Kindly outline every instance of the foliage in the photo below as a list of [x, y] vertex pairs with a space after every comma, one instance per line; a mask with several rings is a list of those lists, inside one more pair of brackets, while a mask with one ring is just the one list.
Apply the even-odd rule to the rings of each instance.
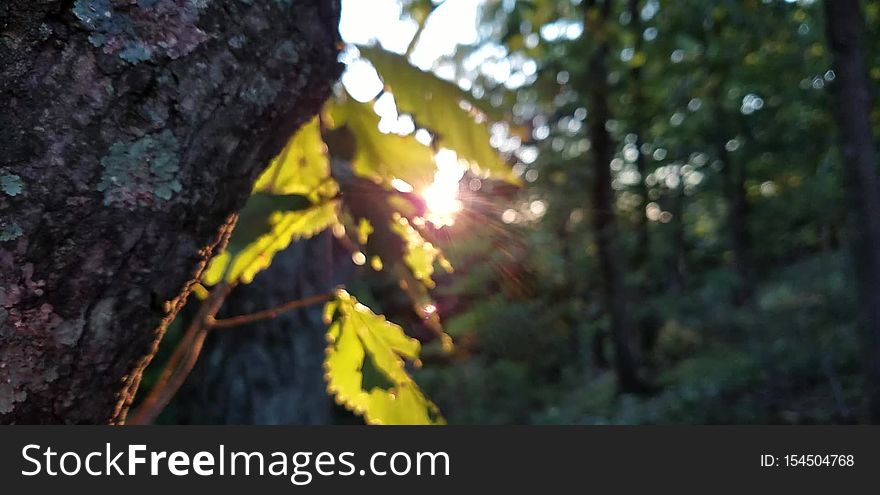
[[414, 277], [429, 288], [433, 288], [435, 284], [431, 277], [434, 272], [434, 263], [440, 263], [448, 272], [452, 272], [452, 266], [443, 256], [440, 250], [431, 243], [425, 240], [417, 230], [413, 228], [405, 217], [398, 216], [392, 224], [392, 230], [402, 238], [406, 247], [403, 261], [408, 266]]
[[330, 102], [327, 114], [332, 117], [333, 128], [346, 127], [353, 135], [358, 144], [353, 159], [353, 167], [356, 175], [378, 182], [388, 182], [394, 178], [400, 179], [417, 188], [423, 188], [429, 185], [433, 179], [436, 168], [434, 163], [432, 150], [419, 142], [411, 135], [403, 136], [378, 132], [379, 118], [369, 105], [360, 103], [350, 98], [341, 98], [342, 101]]
[[369, 424], [440, 424], [444, 422], [435, 405], [428, 400], [405, 369], [405, 360], [417, 363], [420, 346], [418, 341], [406, 336], [402, 328], [375, 314], [345, 291], [339, 290], [336, 299], [325, 306], [325, 320], [329, 324], [327, 356], [325, 363], [329, 392], [335, 396], [337, 401], [353, 412], [362, 415]]
[[[351, 248], [354, 261], [374, 269], [349, 288], [376, 313], [342, 290], [326, 308], [329, 328], [326, 366], [328, 387], [339, 403], [373, 423], [799, 423], [861, 422], [864, 385], [859, 366], [851, 256], [845, 254], [847, 211], [828, 89], [834, 83], [818, 1], [614, 1], [607, 22], [599, 23], [594, 1], [486, 1], [478, 43], [458, 50], [442, 62], [454, 67], [456, 84], [414, 67], [405, 56], [375, 47], [356, 47], [361, 57], [373, 64], [384, 84], [383, 96], [431, 137], [380, 132], [373, 102], [361, 103], [340, 91], [318, 118], [302, 129], [259, 180], [225, 252], [213, 260], [204, 282], [248, 283], [288, 243], [328, 228]], [[607, 104], [611, 118], [604, 123], [613, 148], [611, 193], [616, 217], [614, 249], [622, 261], [622, 292], [638, 339], [639, 372], [650, 386], [642, 393], [622, 393], [613, 371], [614, 345], [591, 205], [597, 170], [589, 118], [595, 104]], [[454, 225], [437, 228], [427, 222], [422, 194], [439, 171], [435, 153], [448, 148], [469, 167], [461, 183], [463, 209]], [[599, 95], [590, 62], [606, 43], [607, 78]], [[421, 27], [437, 4], [427, 0], [402, 2]], [[743, 262], [748, 263], [755, 280], [748, 298], [743, 298]], [[880, 51], [873, 40], [870, 77], [880, 81]], [[880, 8], [866, 5], [868, 21], [877, 21]]]
[[335, 201], [330, 201], [317, 205], [312, 205], [303, 196], [293, 195], [286, 196], [255, 193], [248, 202], [239, 219], [245, 229], [237, 229], [233, 232], [226, 250], [212, 260], [203, 278], [205, 285], [214, 285], [224, 280], [228, 283], [250, 283], [259, 271], [268, 268], [274, 255], [288, 246], [297, 239], [310, 237], [328, 228], [337, 222]]
[[[612, 2], [612, 14], [603, 30], [584, 25], [585, 7], [595, 2], [488, 2], [483, 12], [480, 41], [445, 60], [488, 101], [497, 101], [513, 115], [511, 126], [529, 130], [510, 145], [526, 187], [516, 194], [501, 194], [485, 181], [474, 203], [473, 222], [458, 221], [441, 247], [456, 267], [456, 278], [436, 277], [447, 328], [458, 344], [453, 355], [432, 354], [428, 347], [417, 377], [451, 423], [825, 423], [862, 421], [864, 383], [860, 375], [853, 286], [845, 247], [846, 203], [828, 96], [832, 82], [820, 2], [672, 2], [662, 1]], [[589, 204], [594, 185], [588, 117], [595, 102], [586, 98], [593, 83], [588, 63], [601, 40], [609, 42], [607, 101], [612, 117], [606, 124], [616, 150], [611, 167], [617, 218], [617, 249], [624, 262], [626, 299], [640, 342], [642, 373], [653, 386], [649, 394], [622, 394], [610, 367], [614, 358]], [[744, 303], [735, 299], [740, 279], [734, 264], [736, 235], [730, 221], [731, 198], [739, 180], [744, 193], [746, 234], [757, 283], [752, 300]], [[866, 5], [870, 31], [877, 8]], [[871, 68], [880, 75], [874, 41]], [[493, 68], [511, 68], [499, 79]]]
[[336, 193], [333, 182], [330, 177], [330, 170], [325, 146], [322, 139], [319, 118], [315, 117], [312, 121], [303, 126], [291, 139], [279, 155], [260, 176], [253, 188], [255, 193], [261, 192], [277, 194], [297, 194], [306, 196], [313, 202], [320, 202], [321, 198], [333, 197]]
[[[430, 305], [435, 264], [450, 272], [452, 268], [439, 249], [426, 238], [429, 233], [412, 225], [426, 223], [417, 204], [391, 187], [397, 179], [421, 191], [431, 185], [437, 171], [433, 149], [415, 139], [414, 134], [402, 135], [379, 132], [379, 117], [370, 106], [341, 94], [327, 103], [321, 115], [301, 128], [255, 183], [253, 193], [241, 213], [226, 248], [212, 259], [202, 279], [203, 285], [250, 283], [259, 272], [270, 267], [274, 255], [296, 241], [329, 229], [346, 237], [356, 249], [369, 252], [373, 270], [387, 270], [398, 278], [418, 317], [438, 333], [447, 349], [452, 341], [444, 334], [438, 315], [424, 313]], [[436, 424], [444, 422], [435, 405], [431, 403], [406, 371], [404, 360], [418, 363], [419, 342], [405, 335], [402, 328], [375, 314], [342, 289], [327, 307], [328, 347], [325, 365], [328, 390], [340, 403], [372, 424]], [[381, 75], [396, 84], [395, 94], [420, 124], [429, 128], [443, 146], [458, 153], [484, 174], [511, 179], [510, 169], [490, 143], [486, 117], [460, 110], [464, 94], [454, 86], [410, 65], [404, 57], [376, 48], [360, 48], [374, 60]], [[407, 84], [421, 85], [433, 93], [429, 101], [396, 83], [405, 79]], [[458, 125], [471, 134], [448, 133]]]
[[516, 181], [509, 168], [490, 145], [490, 135], [487, 125], [490, 118], [501, 119], [498, 111], [477, 100], [454, 84], [440, 79], [413, 66], [402, 56], [374, 47], [359, 47], [360, 53], [375, 66], [386, 85], [394, 95], [395, 102], [401, 111], [414, 115], [418, 124], [434, 132], [439, 146], [455, 150], [462, 159], [467, 160], [473, 169], [482, 175]]
[[296, 239], [310, 237], [337, 223], [337, 202], [331, 199], [336, 195], [337, 187], [330, 177], [329, 163], [321, 136], [318, 119], [315, 118], [301, 129], [256, 181], [252, 195], [239, 215], [237, 225], [224, 252], [212, 259], [202, 281], [207, 285], [214, 285], [224, 280], [228, 283], [250, 283], [258, 272], [268, 267], [274, 255], [287, 247]]

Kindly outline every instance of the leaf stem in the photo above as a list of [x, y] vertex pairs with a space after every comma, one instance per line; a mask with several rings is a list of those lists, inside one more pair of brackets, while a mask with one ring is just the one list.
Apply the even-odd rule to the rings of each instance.
[[227, 328], [274, 318], [288, 311], [330, 300], [334, 297], [335, 292], [320, 294], [293, 301], [265, 310], [250, 314], [221, 319], [216, 319], [217, 314], [231, 291], [232, 286], [224, 282], [216, 287], [202, 304], [197, 315], [187, 329], [162, 371], [159, 379], [143, 402], [131, 413], [127, 425], [145, 425], [153, 423], [179, 390], [195, 366], [208, 333], [215, 328]]
[[327, 301], [334, 297], [334, 293], [324, 293], [297, 300], [291, 301], [275, 307], [249, 314], [221, 319], [213, 319], [207, 323], [213, 328], [227, 328], [274, 318], [285, 312]]
[[407, 47], [405, 53], [405, 57], [409, 58], [416, 47], [427, 24], [427, 22], [433, 12], [444, 2], [440, 2], [440, 3], [432, 5], [430, 10], [423, 20], [419, 24], [416, 32]]

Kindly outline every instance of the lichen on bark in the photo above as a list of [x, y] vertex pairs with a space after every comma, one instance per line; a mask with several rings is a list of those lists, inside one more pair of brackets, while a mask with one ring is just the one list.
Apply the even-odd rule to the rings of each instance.
[[180, 160], [180, 148], [178, 140], [170, 130], [165, 130], [159, 133], [147, 135], [131, 143], [118, 141], [111, 146], [109, 152], [101, 161], [103, 171], [97, 190], [103, 192], [106, 205], [128, 208], [144, 207], [149, 208], [159, 208], [175, 194], [181, 191], [182, 186], [177, 177]]
[[147, 61], [158, 55], [164, 55], [174, 59], [186, 55], [207, 39], [206, 33], [197, 27], [196, 22], [209, 0], [75, 0], [73, 11], [82, 24], [90, 31], [89, 40], [94, 46], [102, 48], [105, 53], [118, 55], [122, 59], [131, 63]]
[[7, 196], [17, 196], [22, 192], [23, 186], [21, 178], [17, 175], [9, 173], [3, 173], [0, 177], [0, 188]]
[[[228, 235], [231, 217], [245, 203], [254, 179], [294, 132], [317, 112], [339, 73], [337, 54], [338, 1], [301, 0], [289, 5], [268, 0], [258, 2], [163, 0], [6, 0], [0, 4], [0, 142], [0, 302], [0, 423], [122, 423], [142, 375], [169, 321], [174, 317], [214, 250]], [[125, 52], [132, 47], [145, 49], [150, 62], [138, 62], [142, 54]], [[288, 39], [297, 57], [277, 51]]]

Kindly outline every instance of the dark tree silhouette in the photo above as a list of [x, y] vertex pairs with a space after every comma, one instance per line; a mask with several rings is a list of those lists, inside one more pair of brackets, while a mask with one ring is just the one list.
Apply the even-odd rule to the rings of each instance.
[[[591, 179], [592, 217], [604, 290], [605, 307], [610, 321], [610, 330], [614, 351], [614, 365], [621, 390], [631, 392], [644, 389], [639, 377], [635, 345], [636, 341], [627, 308], [623, 271], [617, 245], [617, 223], [610, 165], [615, 151], [613, 139], [605, 126], [611, 117], [609, 105], [608, 64], [610, 53], [607, 26], [611, 13], [612, 1], [586, 1], [585, 36], [593, 36], [595, 43], [594, 51], [589, 61], [585, 93], [588, 105], [588, 132], [592, 145], [593, 175]], [[590, 10], [598, 14], [594, 19]]]
[[833, 57], [833, 65], [836, 76], [834, 83], [836, 98], [836, 117], [839, 129], [844, 171], [851, 207], [853, 261], [860, 298], [860, 316], [864, 339], [865, 365], [868, 380], [871, 421], [880, 422], [880, 178], [878, 174], [878, 158], [870, 117], [873, 101], [866, 62], [865, 22], [859, 0], [826, 0], [825, 7], [828, 40]]

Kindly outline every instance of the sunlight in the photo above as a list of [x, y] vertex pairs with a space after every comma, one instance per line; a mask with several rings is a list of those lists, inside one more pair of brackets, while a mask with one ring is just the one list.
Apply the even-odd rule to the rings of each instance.
[[438, 227], [446, 226], [454, 224], [455, 216], [462, 208], [461, 202], [458, 198], [458, 183], [452, 184], [442, 182], [435, 182], [422, 193], [428, 210], [427, 217], [429, 221]]
[[459, 183], [464, 174], [466, 167], [460, 163], [455, 152], [447, 149], [441, 149], [435, 156], [437, 170], [433, 183], [420, 193], [425, 200], [427, 211], [427, 220], [439, 227], [453, 225], [455, 220], [455, 215], [462, 210], [463, 206], [459, 198]]
[[394, 178], [391, 182], [392, 187], [396, 190], [400, 192], [406, 193], [410, 193], [414, 191], [413, 186], [399, 178]]

